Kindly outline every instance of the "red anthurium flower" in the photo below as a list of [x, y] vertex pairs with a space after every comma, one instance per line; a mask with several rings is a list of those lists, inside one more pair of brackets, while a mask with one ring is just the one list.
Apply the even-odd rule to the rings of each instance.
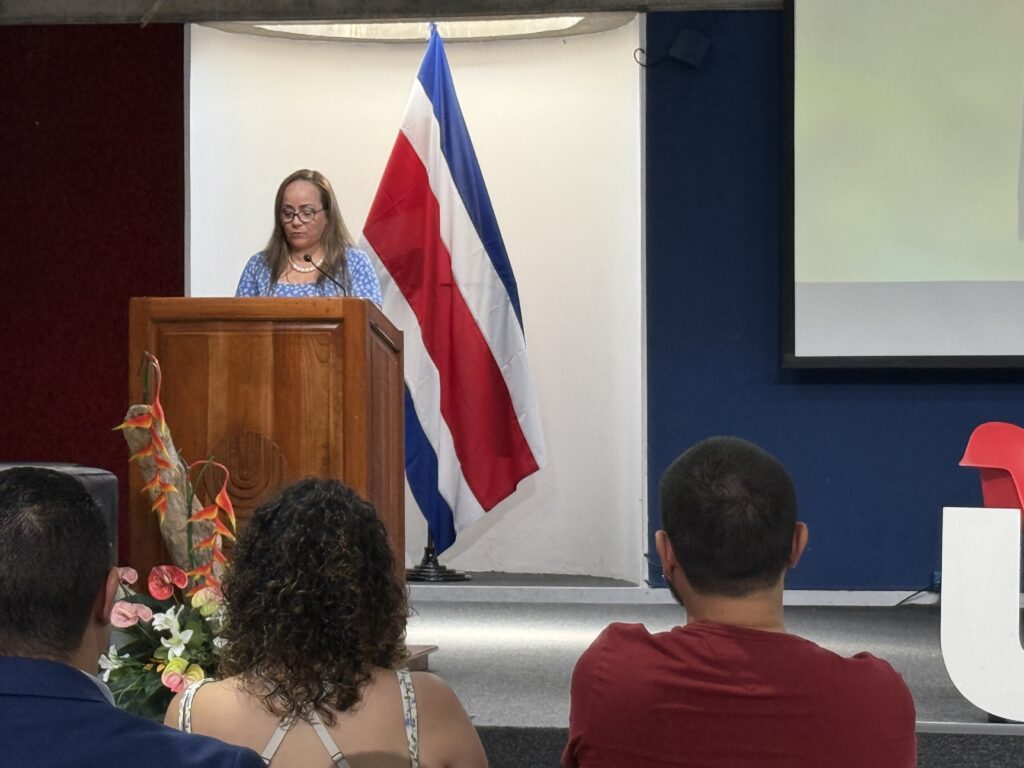
[[159, 600], [169, 599], [173, 593], [173, 587], [184, 588], [188, 585], [188, 577], [182, 569], [171, 565], [160, 565], [154, 567], [150, 572], [148, 579], [148, 586], [150, 595]]

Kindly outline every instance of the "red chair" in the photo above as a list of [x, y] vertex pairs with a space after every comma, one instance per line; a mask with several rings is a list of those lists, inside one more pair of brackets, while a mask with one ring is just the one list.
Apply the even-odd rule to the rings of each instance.
[[1024, 495], [1024, 429], [1012, 424], [1001, 422], [988, 422], [978, 426], [971, 435], [960, 465], [977, 468], [980, 472], [984, 505], [990, 508], [1014, 508], [1022, 510], [1022, 526], [1024, 526], [1024, 505], [1020, 502]]

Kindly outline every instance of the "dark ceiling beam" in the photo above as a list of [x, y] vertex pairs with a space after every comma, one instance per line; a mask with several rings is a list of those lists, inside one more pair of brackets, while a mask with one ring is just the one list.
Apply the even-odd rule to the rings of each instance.
[[623, 0], [296, 0], [287, 3], [276, 0], [0, 0], [0, 24], [57, 24], [170, 23], [222, 21], [323, 20], [388, 20], [456, 18], [525, 15], [545, 15], [584, 12], [705, 11], [710, 10], [776, 10], [782, 7], [783, 0], [648, 0], [642, 3]]

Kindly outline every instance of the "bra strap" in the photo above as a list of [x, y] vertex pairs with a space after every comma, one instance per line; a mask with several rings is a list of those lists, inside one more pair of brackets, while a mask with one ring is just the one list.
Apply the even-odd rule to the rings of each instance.
[[310, 714], [307, 720], [314, 730], [337, 768], [350, 768], [350, 764], [327, 730], [317, 712], [314, 709]]
[[281, 720], [261, 754], [263, 760], [265, 765], [269, 766], [277, 750], [285, 737], [294, 724], [294, 718], [286, 718]]
[[199, 688], [208, 683], [212, 682], [212, 678], [205, 678], [189, 685], [184, 694], [179, 702], [178, 713], [178, 729], [187, 733], [191, 733], [191, 708], [194, 697]]
[[410, 672], [407, 668], [403, 667], [398, 669], [396, 673], [400, 687], [406, 735], [409, 748], [411, 768], [419, 768], [418, 743], [418, 718], [415, 694]]

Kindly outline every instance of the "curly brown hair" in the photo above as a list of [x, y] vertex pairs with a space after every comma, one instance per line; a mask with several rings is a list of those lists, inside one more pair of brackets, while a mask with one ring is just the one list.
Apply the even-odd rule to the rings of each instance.
[[240, 537], [224, 585], [226, 620], [222, 636], [228, 641], [217, 669], [220, 677], [239, 676], [244, 690], [262, 699], [265, 708], [281, 717], [306, 716], [314, 709], [329, 725], [335, 721], [335, 712], [343, 712], [357, 704], [374, 667], [393, 668], [405, 657], [404, 635], [408, 610], [405, 591], [396, 577], [395, 560], [388, 544], [386, 531], [371, 505], [336, 480], [306, 479], [286, 488], [276, 498], [258, 508]]

